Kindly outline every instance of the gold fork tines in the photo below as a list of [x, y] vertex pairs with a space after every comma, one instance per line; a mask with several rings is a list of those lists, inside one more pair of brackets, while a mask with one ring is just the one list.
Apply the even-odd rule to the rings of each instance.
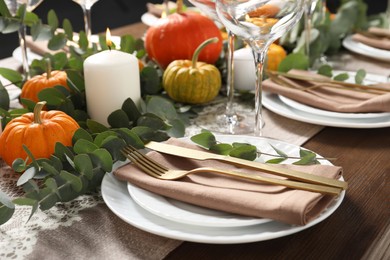
[[331, 187], [327, 186], [283, 179], [270, 178], [258, 175], [219, 169], [208, 167], [203, 167], [197, 168], [187, 171], [170, 169], [154, 160], [148, 156], [143, 154], [133, 147], [132, 146], [128, 146], [120, 150], [133, 164], [152, 177], [165, 180], [174, 180], [179, 179], [189, 174], [204, 172], [222, 174], [238, 178], [269, 184], [285, 186], [290, 188], [303, 190], [322, 193], [325, 194], [337, 195], [341, 192], [340, 188]]

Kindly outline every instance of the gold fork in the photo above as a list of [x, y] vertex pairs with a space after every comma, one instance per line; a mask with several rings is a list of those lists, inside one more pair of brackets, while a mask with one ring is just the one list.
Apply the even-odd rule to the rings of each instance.
[[138, 151], [132, 146], [129, 145], [121, 150], [122, 154], [139, 168], [152, 177], [164, 180], [174, 180], [179, 179], [189, 174], [204, 172], [222, 174], [230, 176], [258, 182], [276, 185], [279, 185], [291, 188], [333, 195], [339, 195], [342, 189], [326, 186], [282, 179], [277, 179], [256, 175], [252, 175], [238, 172], [207, 167], [201, 167], [186, 171], [184, 170], [176, 170], [170, 169], [154, 160], [148, 156]]

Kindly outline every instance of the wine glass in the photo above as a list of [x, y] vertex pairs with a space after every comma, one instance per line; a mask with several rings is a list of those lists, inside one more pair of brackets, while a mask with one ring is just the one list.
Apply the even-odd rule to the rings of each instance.
[[89, 40], [90, 42], [92, 33], [91, 32], [91, 9], [94, 4], [100, 0], [72, 0], [75, 2], [80, 5], [83, 11], [84, 20], [85, 30], [86, 35], [88, 40]]
[[256, 74], [255, 103], [255, 117], [253, 131], [255, 136], [261, 136], [263, 123], [262, 112], [262, 90], [263, 68], [266, 54], [271, 43], [284, 34], [294, 26], [302, 16], [304, 8], [305, 0], [217, 0], [216, 9], [222, 23], [237, 36], [242, 38], [251, 47], [255, 62]]
[[[26, 39], [26, 27], [22, 22], [19, 27], [18, 31], [19, 43], [21, 50], [22, 56], [22, 60], [23, 74], [25, 79], [29, 79], [29, 65], [27, 52]], [[18, 10], [21, 5], [26, 5], [25, 11], [31, 12], [32, 11], [44, 0], [5, 0], [5, 4], [7, 5], [9, 11], [12, 16], [15, 16]], [[25, 13], [23, 13], [22, 16], [24, 20], [24, 17]]]
[[305, 38], [305, 51], [306, 55], [309, 59], [310, 62], [310, 48], [311, 36], [312, 20], [313, 14], [315, 10], [318, 0], [306, 0], [304, 14], [304, 18]]
[[[208, 130], [216, 131], [221, 133], [236, 134], [242, 134], [249, 133], [251, 130], [250, 126], [244, 122], [245, 117], [235, 110], [233, 106], [234, 98], [233, 69], [233, 58], [235, 46], [234, 47], [235, 36], [230, 30], [226, 29], [228, 34], [228, 47], [225, 54], [226, 58], [227, 78], [227, 100], [223, 111], [218, 111], [216, 118], [208, 115], [202, 116], [201, 114], [198, 118]], [[206, 15], [218, 23], [221, 23], [216, 11], [216, 0], [189, 0], [189, 2], [202, 11]]]

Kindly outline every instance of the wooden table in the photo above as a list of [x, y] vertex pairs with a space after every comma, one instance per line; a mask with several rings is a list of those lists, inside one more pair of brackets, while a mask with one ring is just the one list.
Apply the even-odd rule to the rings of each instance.
[[[216, 245], [185, 242], [168, 255], [167, 259], [390, 259], [390, 128], [374, 129], [352, 129], [327, 127], [305, 143], [304, 147], [315, 151], [326, 157], [337, 157], [335, 164], [343, 166], [345, 179], [349, 182], [349, 189], [345, 199], [339, 209], [325, 221], [311, 228], [299, 233], [282, 238], [254, 243], [230, 245]], [[113, 34], [120, 35], [126, 32], [140, 38], [148, 27], [140, 23], [113, 30]], [[378, 68], [383, 68], [384, 63], [378, 62]]]

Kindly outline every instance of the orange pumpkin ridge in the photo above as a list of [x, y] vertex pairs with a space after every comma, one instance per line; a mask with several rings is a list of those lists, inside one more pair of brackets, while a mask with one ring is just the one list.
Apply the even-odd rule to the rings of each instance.
[[20, 97], [24, 99], [29, 99], [35, 102], [39, 102], [38, 94], [42, 89], [49, 88], [59, 85], [66, 87], [69, 90], [67, 83], [67, 76], [66, 72], [62, 71], [50, 71], [50, 75], [49, 79], [46, 72], [41, 75], [37, 75], [26, 81], [22, 88]]
[[[50, 110], [52, 111], [40, 111], [46, 102], [38, 102], [33, 113], [26, 113], [19, 117], [15, 118], [8, 123], [0, 137], [0, 155], [9, 166], [11, 166], [14, 160], [18, 158], [27, 159], [27, 153], [23, 150], [23, 145], [26, 145], [36, 159], [41, 158], [48, 158], [54, 153], [55, 145], [58, 141], [66, 146], [71, 146], [73, 134], [79, 127], [78, 123], [72, 118], [62, 111]], [[29, 157], [28, 164], [32, 161]]]
[[145, 38], [145, 48], [148, 54], [149, 58], [157, 62], [164, 70], [173, 60], [188, 59], [190, 60], [195, 50], [201, 43], [210, 38], [218, 37], [219, 41], [216, 43], [209, 45], [200, 55], [199, 60], [213, 65], [218, 59], [222, 50], [222, 37], [219, 29], [212, 20], [200, 14], [191, 12], [184, 12], [172, 14], [165, 18], [160, 19], [158, 23], [147, 30]]

